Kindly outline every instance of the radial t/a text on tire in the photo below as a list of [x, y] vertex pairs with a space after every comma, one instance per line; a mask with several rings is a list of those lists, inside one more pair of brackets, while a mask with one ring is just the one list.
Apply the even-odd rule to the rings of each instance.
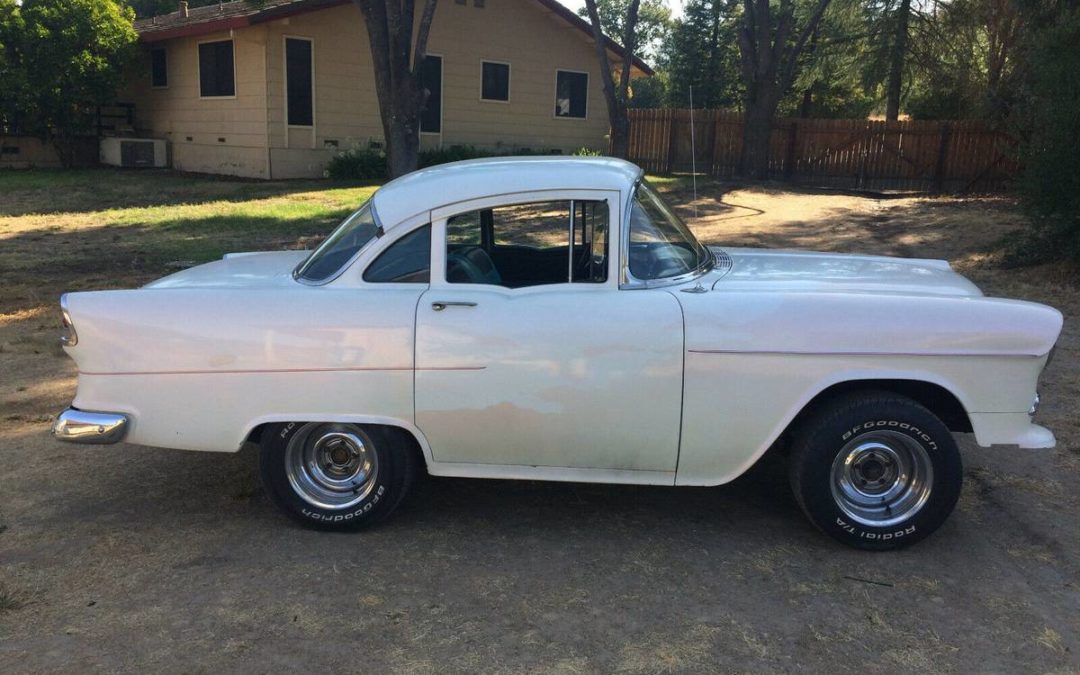
[[389, 427], [372, 425], [291, 422], [269, 426], [261, 436], [260, 469], [264, 485], [271, 500], [280, 508], [306, 526], [327, 530], [359, 529], [373, 525], [389, 515], [407, 493], [416, 472], [416, 458], [405, 431]]
[[955, 439], [941, 420], [913, 399], [885, 392], [856, 392], [817, 407], [795, 433], [789, 474], [796, 499], [813, 524], [837, 540], [858, 548], [876, 550], [895, 549], [914, 543], [936, 531], [954, 509], [962, 486], [962, 463]]

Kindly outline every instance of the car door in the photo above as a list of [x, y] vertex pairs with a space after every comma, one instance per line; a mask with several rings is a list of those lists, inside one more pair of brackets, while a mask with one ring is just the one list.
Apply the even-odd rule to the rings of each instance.
[[677, 461], [682, 391], [683, 331], [681, 308], [671, 293], [652, 290], [618, 290], [617, 278], [619, 192], [577, 191], [518, 194], [464, 204], [432, 212], [432, 282], [418, 303], [416, 325], [415, 422], [429, 442], [434, 462], [634, 471], [674, 473]]

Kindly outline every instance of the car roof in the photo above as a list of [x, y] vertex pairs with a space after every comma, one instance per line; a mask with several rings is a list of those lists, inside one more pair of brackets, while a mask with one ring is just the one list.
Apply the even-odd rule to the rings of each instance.
[[381, 225], [388, 230], [417, 214], [450, 204], [501, 194], [547, 190], [613, 190], [627, 193], [644, 172], [637, 166], [622, 159], [599, 157], [524, 156], [476, 159], [443, 164], [414, 172], [388, 182], [373, 195], [372, 200]]

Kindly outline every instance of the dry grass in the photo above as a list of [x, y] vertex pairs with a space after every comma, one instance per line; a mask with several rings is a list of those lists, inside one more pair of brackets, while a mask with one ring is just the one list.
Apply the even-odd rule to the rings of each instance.
[[15, 592], [8, 588], [6, 584], [0, 582], [0, 612], [11, 611], [21, 608], [24, 604], [22, 598]]
[[[1080, 496], [1068, 487], [1080, 478], [1080, 294], [1074, 269], [1062, 266], [1007, 270], [999, 264], [1010, 236], [1026, 226], [1016, 207], [1006, 199], [874, 199], [702, 182], [696, 203], [681, 179], [656, 180], [703, 239], [724, 246], [786, 247], [947, 258], [990, 294], [1046, 301], [1066, 313], [1065, 330], [1056, 360], [1044, 374], [1041, 420], [1058, 434], [1060, 447], [1044, 454], [964, 447], [968, 481], [959, 509], [938, 535], [900, 555], [868, 556], [834, 546], [802, 521], [783, 484], [751, 481], [715, 490], [667, 490], [428, 481], [392, 524], [356, 537], [327, 536], [295, 529], [274, 515], [259, 493], [253, 453], [213, 456], [122, 446], [88, 449], [55, 445], [46, 435], [51, 414], [71, 401], [74, 370], [57, 345], [56, 297], [64, 290], [135, 285], [166, 273], [174, 260], [203, 261], [230, 250], [307, 246], [373, 190], [314, 182], [257, 183], [155, 172], [0, 173], [0, 604], [0, 671], [108, 670], [223, 671], [282, 669], [296, 663], [329, 672], [355, 669], [359, 652], [367, 669], [392, 672], [625, 673], [777, 671], [1076, 671], [1080, 629], [1076, 560], [1080, 558]], [[887, 581], [890, 587], [853, 582], [845, 576]]]

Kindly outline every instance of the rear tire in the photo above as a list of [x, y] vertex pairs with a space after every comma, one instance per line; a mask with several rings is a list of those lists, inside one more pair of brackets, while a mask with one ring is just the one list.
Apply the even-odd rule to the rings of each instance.
[[390, 515], [409, 490], [417, 470], [417, 461], [413, 444], [405, 431], [391, 427], [348, 424], [294, 422], [269, 426], [261, 435], [260, 470], [263, 483], [272, 502], [283, 511], [306, 526], [323, 530], [354, 530], [372, 526]]
[[815, 526], [841, 542], [860, 549], [887, 550], [908, 546], [934, 533], [954, 509], [962, 487], [962, 462], [955, 440], [945, 425], [930, 411], [911, 399], [885, 392], [862, 392], [837, 399], [813, 412], [795, 433], [790, 463], [790, 480], [797, 502]]

